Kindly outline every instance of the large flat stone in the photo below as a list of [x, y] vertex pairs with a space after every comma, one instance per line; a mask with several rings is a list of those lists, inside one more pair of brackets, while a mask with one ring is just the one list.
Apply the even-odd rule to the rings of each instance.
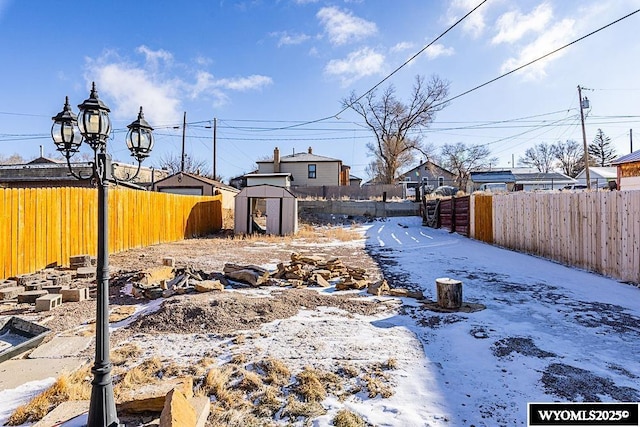
[[87, 362], [87, 359], [75, 358], [63, 358], [61, 359], [48, 359], [44, 361], [41, 359], [13, 359], [0, 363], [0, 390], [9, 390], [31, 381], [42, 380], [49, 378], [56, 378], [64, 372], [72, 372]]
[[64, 358], [76, 356], [90, 345], [93, 339], [92, 336], [85, 337], [81, 336], [58, 336], [41, 345], [31, 352], [28, 357], [31, 359], [40, 359], [44, 358], [51, 359]]
[[90, 401], [86, 400], [87, 401], [67, 401], [62, 403], [33, 426], [34, 427], [48, 427], [62, 425], [62, 426], [67, 425], [66, 422], [75, 425], [86, 425], [87, 423]]
[[49, 293], [47, 291], [39, 290], [34, 290], [32, 291], [26, 291], [22, 293], [18, 294], [17, 298], [19, 303], [24, 303], [35, 304], [36, 300], [40, 297], [44, 295], [47, 295]]

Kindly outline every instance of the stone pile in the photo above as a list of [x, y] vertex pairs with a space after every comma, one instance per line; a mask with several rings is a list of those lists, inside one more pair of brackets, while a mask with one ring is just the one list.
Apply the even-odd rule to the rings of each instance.
[[17, 304], [28, 304], [35, 305], [36, 311], [48, 311], [59, 306], [65, 302], [77, 302], [90, 298], [89, 287], [94, 284], [95, 274], [95, 267], [91, 267], [92, 259], [89, 255], [71, 256], [69, 263], [72, 269], [48, 268], [35, 273], [16, 276], [0, 281], [0, 303], [12, 305]]
[[320, 256], [291, 253], [291, 262], [278, 264], [275, 272], [256, 265], [244, 265], [226, 262], [222, 272], [209, 273], [191, 268], [175, 268], [173, 260], [164, 259], [162, 266], [122, 275], [112, 281], [116, 285], [131, 284], [132, 288], [131, 294], [135, 297], [151, 299], [164, 298], [188, 293], [222, 291], [228, 287], [248, 286], [252, 287], [273, 286], [301, 288], [308, 287], [335, 287], [337, 291], [356, 290], [367, 290], [369, 294], [378, 296], [387, 295], [423, 299], [422, 294], [399, 288], [391, 288], [385, 280], [372, 282], [363, 268], [345, 265], [338, 257], [326, 259]]

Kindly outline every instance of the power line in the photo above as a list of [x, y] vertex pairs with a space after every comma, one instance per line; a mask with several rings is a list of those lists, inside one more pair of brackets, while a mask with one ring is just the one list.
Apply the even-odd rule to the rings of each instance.
[[639, 12], [640, 12], [640, 8], [618, 19], [595, 30], [579, 38], [556, 49], [540, 57], [518, 67], [493, 79], [479, 85], [460, 94], [434, 105], [434, 108], [438, 107], [472, 92], [490, 84], [533, 64], [562, 50], [591, 36]]

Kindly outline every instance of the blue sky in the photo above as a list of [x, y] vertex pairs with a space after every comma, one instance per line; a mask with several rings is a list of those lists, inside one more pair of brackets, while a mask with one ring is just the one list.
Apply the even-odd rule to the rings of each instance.
[[[365, 147], [372, 137], [354, 112], [342, 110], [340, 101], [353, 91], [363, 94], [474, 7], [482, 0], [425, 1], [417, 0], [382, 1], [364, 0], [147, 1], [75, 2], [0, 0], [0, 157], [18, 153], [29, 159], [37, 156], [42, 144], [46, 155], [55, 153], [50, 135], [51, 117], [61, 110], [66, 94], [74, 107], [87, 98], [91, 82], [96, 81], [99, 95], [111, 109], [115, 135], [108, 149], [120, 161], [130, 160], [122, 131], [134, 119], [141, 104], [148, 120], [156, 129], [156, 146], [147, 164], [156, 165], [166, 154], [180, 155], [183, 111], [187, 113], [186, 152], [212, 164], [212, 118], [217, 118], [217, 172], [226, 179], [254, 170], [256, 160], [272, 155], [275, 145], [285, 154], [312, 149], [317, 154], [340, 159], [358, 176], [366, 178], [365, 167], [371, 160]], [[424, 139], [438, 148], [445, 143], [487, 144], [504, 168], [535, 143], [572, 139], [581, 141], [577, 85], [594, 90], [583, 91], [592, 103], [586, 121], [588, 142], [600, 128], [611, 137], [619, 154], [629, 153], [629, 129], [637, 128], [635, 149], [640, 149], [640, 81], [640, 45], [636, 30], [640, 25], [640, 12], [533, 65], [452, 101], [437, 117]], [[529, 1], [490, 0], [382, 85], [394, 84], [399, 98], [406, 100], [416, 74], [436, 75], [450, 82], [450, 96], [454, 97], [640, 8], [640, 0], [563, 0]], [[297, 123], [332, 117], [310, 125], [291, 127]]]

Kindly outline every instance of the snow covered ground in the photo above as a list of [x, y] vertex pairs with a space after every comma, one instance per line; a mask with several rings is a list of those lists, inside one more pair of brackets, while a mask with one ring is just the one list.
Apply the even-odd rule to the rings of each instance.
[[377, 323], [381, 327], [405, 327], [417, 336], [424, 350], [424, 359], [406, 381], [414, 382], [420, 376], [421, 387], [406, 385], [399, 379], [399, 388], [407, 391], [407, 404], [420, 406], [429, 416], [417, 425], [494, 426], [526, 425], [526, 402], [580, 401], [640, 401], [640, 289], [636, 287], [545, 260], [498, 248], [439, 230], [422, 227], [419, 218], [392, 218], [384, 222], [377, 222], [367, 230], [367, 247], [381, 262], [386, 276], [423, 290], [427, 298], [436, 299], [435, 278], [448, 277], [463, 280], [463, 301], [486, 305], [486, 310], [473, 313], [440, 314], [426, 311], [418, 305], [405, 309], [406, 313]]
[[[367, 240], [350, 244], [364, 245], [380, 265], [391, 286], [422, 290], [428, 299], [436, 300], [435, 279], [448, 276], [463, 281], [463, 298], [465, 302], [484, 305], [486, 309], [471, 313], [436, 313], [417, 300], [382, 297], [369, 297], [398, 308], [375, 316], [354, 315], [335, 308], [302, 309], [297, 316], [265, 324], [244, 343], [235, 343], [232, 337], [209, 334], [168, 334], [138, 337], [145, 356], [161, 355], [177, 362], [190, 363], [215, 348], [221, 361], [240, 351], [258, 358], [269, 356], [281, 359], [295, 371], [306, 365], [330, 368], [346, 363], [362, 366], [394, 358], [398, 368], [390, 371], [395, 393], [389, 398], [369, 398], [364, 391], [343, 401], [330, 397], [321, 403], [329, 412], [313, 421], [315, 426], [328, 426], [338, 410], [345, 407], [359, 414], [371, 425], [404, 427], [435, 426], [526, 426], [527, 402], [580, 401], [640, 401], [640, 288], [541, 259], [490, 246], [455, 234], [423, 227], [420, 218], [405, 217], [373, 222], [363, 230]], [[16, 390], [0, 392], [1, 399], [15, 399]], [[266, 289], [237, 291], [265, 295]], [[33, 389], [43, 388], [44, 383], [37, 383]], [[335, 292], [331, 287], [318, 292]]]

